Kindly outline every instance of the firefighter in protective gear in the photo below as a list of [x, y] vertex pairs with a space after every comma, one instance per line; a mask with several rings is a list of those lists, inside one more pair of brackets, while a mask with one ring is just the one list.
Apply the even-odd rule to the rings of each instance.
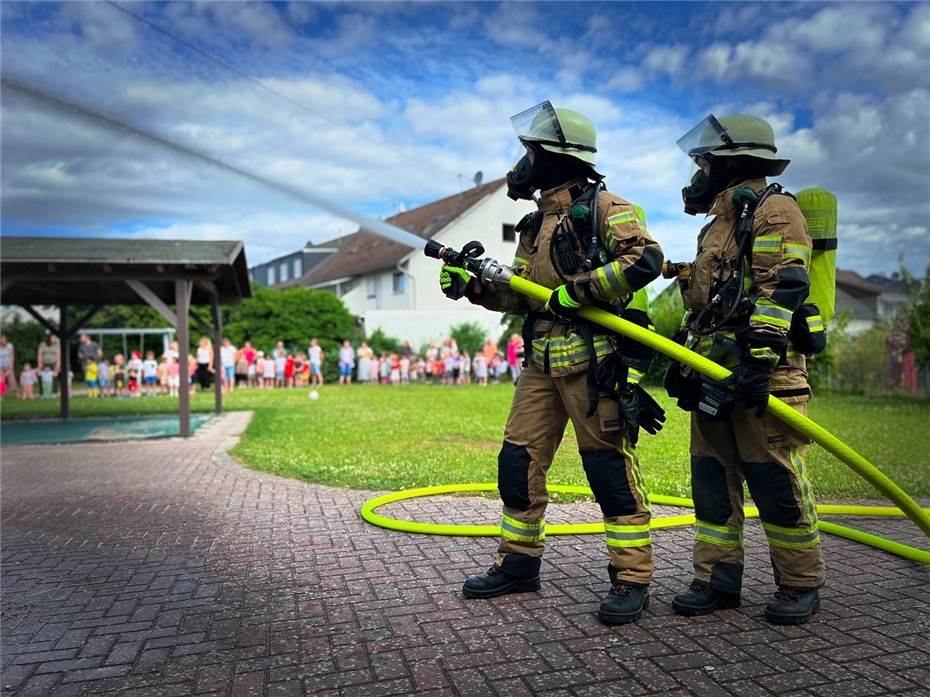
[[804, 356], [795, 351], [789, 335], [793, 314], [808, 294], [811, 240], [795, 198], [766, 183], [766, 177], [780, 175], [790, 161], [778, 158], [771, 126], [760, 118], [738, 115], [717, 119], [711, 115], [678, 142], [699, 168], [682, 194], [686, 212], [714, 216], [698, 235], [697, 256], [679, 282], [686, 311], [682, 333], [686, 346], [734, 371], [727, 384], [712, 383], [674, 362], [666, 375], [666, 388], [682, 407], [692, 410], [691, 463], [692, 491], [695, 507], [694, 579], [689, 590], [673, 599], [673, 608], [682, 615], [699, 615], [739, 605], [743, 566], [743, 481], [757, 506], [768, 543], [778, 591], [764, 613], [769, 621], [780, 624], [805, 623], [819, 607], [819, 589], [825, 581], [815, 502], [803, 459], [807, 439], [764, 411], [770, 392], [804, 414], [810, 395]]
[[[600, 393], [590, 377], [616, 353], [615, 339], [599, 333], [575, 315], [582, 306], [592, 304], [619, 309], [659, 274], [663, 255], [657, 243], [647, 233], [642, 209], [599, 188], [601, 177], [595, 170], [595, 129], [590, 120], [575, 111], [554, 108], [547, 102], [512, 119], [526, 153], [507, 178], [510, 197], [529, 199], [538, 191], [538, 211], [525, 217], [516, 228], [520, 234], [513, 271], [554, 290], [545, 305], [504, 288], [484, 285], [472, 278], [464, 290], [448, 284], [450, 298], [461, 292], [472, 302], [488, 309], [527, 315], [524, 330], [526, 366], [518, 381], [498, 461], [498, 484], [503, 506], [500, 544], [495, 564], [485, 573], [469, 577], [462, 588], [466, 598], [487, 598], [509, 593], [537, 590], [545, 537], [546, 475], [569, 420], [573, 423], [585, 472], [604, 517], [611, 589], [598, 611], [602, 622], [619, 624], [635, 621], [648, 605], [648, 586], [653, 572], [649, 507], [638, 460], [617, 400]], [[622, 374], [626, 387], [644, 398], [638, 415], [651, 433], [660, 428], [664, 413], [638, 385], [639, 371], [631, 367]], [[602, 251], [598, 263], [585, 271], [582, 261], [589, 242]]]

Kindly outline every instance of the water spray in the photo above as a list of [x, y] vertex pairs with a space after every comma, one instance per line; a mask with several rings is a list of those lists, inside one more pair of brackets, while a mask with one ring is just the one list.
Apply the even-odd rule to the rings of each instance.
[[25, 98], [44, 109], [67, 116], [96, 127], [116, 131], [168, 151], [174, 154], [221, 170], [296, 200], [325, 210], [339, 217], [353, 221], [363, 229], [409, 247], [421, 250], [425, 245], [425, 240], [406, 230], [357, 212], [337, 202], [303, 188], [284, 183], [244, 169], [236, 165], [226, 162], [188, 145], [180, 143], [102, 113], [86, 105], [60, 97], [11, 77], [3, 75], [0, 81], [4, 90], [9, 90]]

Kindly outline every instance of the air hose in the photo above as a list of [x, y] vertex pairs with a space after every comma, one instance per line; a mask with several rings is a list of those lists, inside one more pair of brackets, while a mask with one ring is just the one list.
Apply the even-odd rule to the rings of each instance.
[[[898, 485], [874, 465], [831, 433], [777, 398], [770, 395], [767, 407], [771, 414], [821, 446], [847, 465], [895, 504], [899, 510], [867, 506], [817, 506], [821, 514], [907, 516], [930, 539], [930, 512], [922, 508]], [[384, 504], [415, 497], [461, 492], [496, 490], [496, 483], [448, 485], [391, 493], [366, 502], [361, 509], [363, 519], [378, 526], [409, 532], [446, 535], [494, 536], [500, 533], [496, 525], [470, 525], [438, 524], [396, 520], [375, 513], [374, 509]], [[660, 335], [603, 310], [589, 306], [581, 309], [580, 316], [598, 325], [639, 342], [716, 381], [724, 380], [731, 375], [731, 371]], [[543, 303], [548, 300], [552, 290], [515, 274], [508, 268], [488, 258], [478, 260], [480, 244], [467, 256], [430, 240], [424, 249], [427, 256], [466, 266], [484, 282], [508, 286], [514, 291]], [[909, 546], [838, 524], [822, 521], [820, 527], [824, 532], [843, 536], [921, 563], [930, 564], [930, 552]], [[547, 534], [587, 534], [603, 532], [603, 524], [547, 525]], [[671, 527], [693, 523], [693, 515], [653, 519], [652, 528]], [[654, 495], [649, 497], [653, 503], [677, 506], [694, 507], [688, 498]], [[588, 487], [552, 486], [549, 490], [563, 493], [590, 494]], [[747, 517], [758, 515], [755, 509], [747, 508]]]

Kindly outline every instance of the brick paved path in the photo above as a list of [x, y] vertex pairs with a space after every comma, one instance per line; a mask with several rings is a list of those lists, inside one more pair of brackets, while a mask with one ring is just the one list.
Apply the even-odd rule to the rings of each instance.
[[[232, 413], [191, 440], [4, 449], [2, 455], [2, 685], [9, 695], [528, 695], [811, 695], [815, 697], [930, 693], [930, 569], [834, 537], [826, 542], [829, 582], [817, 621], [803, 627], [773, 628], [760, 619], [772, 583], [757, 523], [747, 530], [750, 556], [743, 607], [707, 618], [683, 619], [671, 614], [670, 597], [689, 582], [690, 528], [657, 532], [658, 571], [649, 612], [638, 625], [612, 629], [600, 626], [593, 614], [606, 587], [602, 543], [597, 536], [552, 538], [541, 593], [486, 601], [464, 601], [458, 593], [464, 576], [489, 564], [493, 540], [414, 536], [367, 527], [356, 515], [365, 493], [302, 484], [241, 470], [224, 455], [248, 417]], [[494, 520], [495, 502], [476, 498], [455, 498], [395, 506], [424, 519]], [[593, 503], [558, 507], [552, 518], [597, 519]], [[888, 520], [871, 526], [919, 544], [910, 525]]]

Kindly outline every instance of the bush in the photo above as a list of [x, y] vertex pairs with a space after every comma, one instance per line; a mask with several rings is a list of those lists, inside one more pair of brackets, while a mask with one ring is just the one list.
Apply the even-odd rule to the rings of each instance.
[[486, 340], [486, 333], [484, 329], [480, 324], [471, 322], [466, 322], [450, 327], [450, 335], [455, 341], [460, 351], [466, 351], [473, 355], [482, 349]]
[[383, 353], [394, 353], [399, 352], [402, 346], [401, 340], [388, 335], [379, 327], [374, 330], [366, 340], [369, 346], [376, 355]]

